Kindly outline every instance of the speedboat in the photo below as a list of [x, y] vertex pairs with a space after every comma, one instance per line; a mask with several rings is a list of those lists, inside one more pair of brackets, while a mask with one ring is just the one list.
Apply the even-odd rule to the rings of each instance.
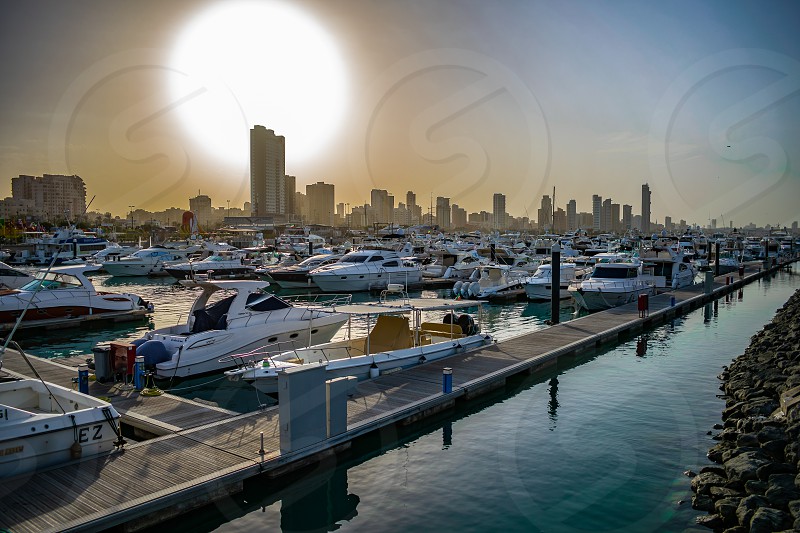
[[[534, 275], [526, 279], [524, 285], [526, 294], [529, 300], [538, 301], [550, 301], [552, 294], [552, 266], [549, 262], [539, 266]], [[568, 262], [559, 262], [559, 299], [569, 298], [568, 286], [573, 281], [582, 279], [584, 275], [590, 271], [589, 269], [579, 268], [574, 263]]]
[[609, 252], [595, 254], [595, 265], [591, 274], [578, 283], [569, 286], [568, 291], [577, 307], [593, 311], [612, 308], [637, 300], [639, 295], [646, 295], [651, 296], [655, 294], [655, 284], [650, 280], [642, 278], [642, 264], [638, 257], [631, 256], [627, 254]]
[[20, 288], [34, 279], [34, 277], [28, 273], [14, 268], [0, 261], [0, 288], [6, 288], [13, 289]]
[[310, 271], [322, 266], [335, 263], [343, 256], [340, 254], [319, 254], [308, 258], [296, 264], [283, 267], [284, 268], [274, 268], [267, 270], [262, 273], [257, 272], [262, 278], [275, 283], [282, 289], [293, 288], [307, 288], [313, 286], [313, 282], [309, 274]]
[[[145, 366], [154, 368], [157, 378], [187, 377], [223, 370], [235, 365], [219, 363], [219, 359], [226, 355], [255, 349], [267, 343], [290, 342], [299, 347], [329, 341], [347, 320], [348, 316], [335, 310], [338, 305], [349, 303], [350, 295], [331, 297], [324, 301], [310, 302], [301, 305], [261, 291], [266, 282], [249, 280], [218, 280], [212, 281], [182, 280], [180, 285], [202, 289], [188, 313], [186, 323], [156, 329], [146, 333], [144, 337], [131, 342], [136, 346], [136, 354], [145, 358]], [[224, 291], [212, 303], [211, 298], [219, 291]]]
[[509, 265], [492, 264], [478, 266], [467, 281], [456, 281], [453, 287], [454, 296], [462, 298], [477, 299], [509, 299], [524, 295], [524, 281], [527, 275], [524, 271], [513, 271]]
[[640, 258], [643, 262], [642, 278], [651, 280], [657, 289], [677, 289], [693, 285], [697, 270], [693, 262], [683, 254], [682, 249], [669, 246], [655, 246], [642, 252]]
[[178, 249], [166, 247], [162, 245], [157, 245], [139, 250], [130, 255], [111, 261], [102, 262], [103, 269], [112, 276], [145, 276], [168, 275], [166, 268], [188, 261], [188, 255], [195, 250], [191, 248]]
[[54, 384], [32, 379], [20, 379], [0, 383], [0, 478], [24, 474], [79, 458], [84, 458], [108, 452], [121, 444], [118, 422], [120, 415], [109, 403], [89, 395]]
[[40, 271], [36, 273], [33, 280], [18, 289], [0, 291], [0, 328], [12, 326], [24, 312], [19, 327], [34, 326], [43, 326], [58, 321], [100, 315], [108, 317], [151, 312], [153, 307], [137, 295], [125, 293], [98, 292], [86, 276], [82, 266], [69, 266]]
[[215, 279], [224, 278], [241, 278], [254, 275], [255, 267], [244, 262], [245, 254], [239, 251], [231, 250], [221, 250], [200, 261], [191, 261], [170, 265], [165, 268], [166, 272], [179, 280], [192, 279], [199, 274], [206, 277]]
[[[287, 350], [279, 344], [267, 345], [253, 352], [239, 354], [230, 358], [238, 362], [240, 367], [225, 373], [229, 380], [247, 382], [263, 393], [276, 394], [278, 385], [278, 373], [283, 370], [306, 365], [325, 365], [328, 380], [349, 375], [364, 380], [385, 373], [434, 361], [483, 346], [493, 341], [492, 336], [480, 332], [480, 320], [477, 324], [469, 314], [456, 315], [456, 310], [483, 304], [480, 302], [446, 301], [432, 298], [405, 299], [395, 303], [362, 304], [342, 307], [341, 311], [349, 314], [366, 316], [368, 335], [311, 346], [306, 348]], [[430, 312], [447, 311], [441, 321], [430, 321]], [[377, 317], [373, 325], [370, 317]], [[427, 316], [423, 322], [423, 312]]]
[[366, 291], [385, 288], [390, 284], [401, 284], [406, 287], [421, 283], [422, 275], [420, 266], [404, 259], [398, 252], [386, 250], [361, 250], [348, 253], [335, 263], [319, 267], [311, 271], [310, 275], [314, 283], [322, 290], [326, 292], [347, 292]]

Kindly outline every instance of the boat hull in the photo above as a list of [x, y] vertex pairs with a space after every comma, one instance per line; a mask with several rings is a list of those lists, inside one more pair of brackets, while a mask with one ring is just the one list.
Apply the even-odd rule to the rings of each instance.
[[645, 294], [649, 296], [655, 295], [655, 290], [651, 286], [638, 289], [634, 289], [623, 291], [609, 291], [596, 290], [588, 291], [582, 289], [568, 292], [578, 306], [591, 312], [609, 309], [637, 301], [639, 295]]
[[[326, 368], [326, 380], [347, 376], [355, 376], [359, 381], [371, 378], [372, 364], [376, 365], [379, 373], [385, 373], [415, 366], [424, 363], [438, 360], [478, 348], [492, 342], [491, 336], [479, 334], [462, 338], [385, 353], [381, 353], [327, 361]], [[273, 374], [262, 376], [256, 376], [257, 368], [253, 372], [242, 374], [240, 378], [265, 394], [276, 394], [278, 390], [278, 380], [277, 375]]]
[[386, 288], [390, 282], [407, 286], [420, 284], [422, 280], [421, 270], [413, 270], [406, 272], [368, 272], [351, 274], [347, 273], [325, 274], [312, 274], [312, 281], [324, 292], [360, 292]]

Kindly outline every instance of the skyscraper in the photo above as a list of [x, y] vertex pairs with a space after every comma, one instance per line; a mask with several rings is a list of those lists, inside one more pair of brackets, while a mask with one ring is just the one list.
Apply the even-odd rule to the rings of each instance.
[[602, 197], [598, 195], [593, 195], [592, 198], [593, 231], [600, 231], [601, 227], [601, 217], [602, 201]]
[[450, 198], [442, 197], [436, 197], [436, 222], [440, 227], [440, 228], [445, 230], [451, 228], [451, 217]]
[[251, 183], [251, 211], [254, 216], [282, 215], [286, 213], [285, 174], [285, 137], [275, 135], [274, 131], [256, 124], [250, 131], [250, 161]]
[[506, 225], [505, 214], [506, 216], [506, 198], [504, 194], [498, 193], [493, 194], [493, 229], [504, 229]]
[[649, 185], [646, 183], [642, 185], [642, 201], [641, 224], [641, 229], [642, 233], [646, 234], [650, 232], [651, 200], [651, 195]]
[[334, 207], [335, 203], [334, 196], [334, 185], [322, 182], [306, 185], [306, 193], [309, 209], [309, 218], [311, 223], [334, 226]]
[[576, 200], [572, 199], [567, 203], [566, 215], [567, 219], [567, 230], [572, 231], [578, 229], [577, 218], [577, 213]]
[[553, 231], [553, 208], [552, 201], [549, 195], [543, 195], [538, 213], [538, 226], [540, 231]]

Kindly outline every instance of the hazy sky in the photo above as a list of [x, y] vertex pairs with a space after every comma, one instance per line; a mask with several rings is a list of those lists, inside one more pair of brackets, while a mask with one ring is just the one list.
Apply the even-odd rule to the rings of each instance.
[[411, 189], [422, 206], [441, 195], [470, 211], [491, 210], [493, 192], [505, 193], [510, 214], [535, 218], [542, 194], [555, 194], [558, 207], [575, 198], [580, 211], [590, 211], [592, 193], [641, 210], [640, 185], [648, 181], [653, 193], [652, 219], [663, 223], [664, 216], [697, 222], [790, 224], [800, 216], [800, 43], [796, 30], [800, 9], [798, 2], [675, 2], [613, 1], [355, 0], [280, 2], [3, 0], [0, 25], [0, 194], [10, 197], [10, 178], [20, 174], [75, 173], [84, 178], [93, 209], [124, 215], [131, 205], [150, 210], [188, 206], [188, 198], [199, 192], [210, 196], [214, 206], [240, 206], [249, 199], [248, 129], [260, 123], [287, 137], [287, 173], [297, 176], [298, 191], [319, 180], [336, 185], [336, 201], [363, 205], [373, 188], [388, 189], [399, 203]]

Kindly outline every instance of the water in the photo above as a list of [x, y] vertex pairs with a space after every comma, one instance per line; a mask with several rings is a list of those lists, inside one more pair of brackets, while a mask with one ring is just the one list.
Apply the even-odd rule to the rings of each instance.
[[[749, 285], [738, 295], [698, 310], [605, 351], [588, 355], [574, 366], [552, 374], [516, 378], [506, 387], [464, 408], [404, 429], [388, 428], [356, 442], [348, 454], [310, 468], [288, 480], [252, 479], [245, 484], [245, 491], [158, 527], [158, 531], [242, 531], [265, 530], [304, 531], [396, 531], [400, 530], [445, 531], [681, 531], [694, 528], [694, 518], [702, 513], [691, 510], [689, 480], [682, 472], [708, 464], [705, 454], [714, 443], [708, 432], [719, 420], [724, 404], [717, 396], [721, 367], [743, 352], [750, 339], [800, 285], [799, 277], [782, 271], [776, 277]], [[491, 308], [489, 323], [504, 323], [517, 334], [523, 327], [540, 328], [546, 315], [523, 303]]]

